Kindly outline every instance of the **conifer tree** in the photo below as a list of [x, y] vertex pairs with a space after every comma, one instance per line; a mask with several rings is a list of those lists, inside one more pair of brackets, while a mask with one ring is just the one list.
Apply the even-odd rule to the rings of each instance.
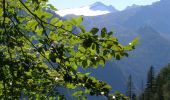
[[134, 85], [132, 79], [132, 75], [129, 75], [127, 82], [127, 89], [126, 94], [130, 99], [131, 100], [135, 100], [136, 96], [134, 88]]
[[147, 77], [147, 82], [145, 91], [144, 96], [144, 100], [153, 100], [151, 99], [153, 94], [153, 93], [155, 89], [155, 79], [154, 72], [154, 68], [155, 67], [151, 66], [148, 72]]

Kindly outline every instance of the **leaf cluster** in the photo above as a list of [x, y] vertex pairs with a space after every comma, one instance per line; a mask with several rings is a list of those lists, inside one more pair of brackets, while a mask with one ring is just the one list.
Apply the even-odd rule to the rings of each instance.
[[113, 32], [107, 32], [106, 27], [100, 30], [97, 28], [92, 28], [90, 31], [86, 30], [82, 24], [83, 18], [82, 16], [68, 20], [61, 20], [60, 18], [53, 16], [55, 15], [48, 10], [56, 10], [53, 6], [46, 3], [46, 0], [3, 0], [0, 4], [0, 77], [0, 98], [5, 99], [32, 98], [43, 99], [55, 99], [57, 96], [59, 100], [64, 99], [63, 94], [58, 91], [58, 87], [64, 87], [70, 89], [82, 89], [82, 91], [78, 93], [72, 94], [75, 96], [80, 94], [82, 95], [86, 94], [95, 95], [103, 95], [109, 98], [110, 94], [111, 87], [106, 83], [84, 73], [78, 72], [78, 67], [81, 67], [85, 69], [90, 68], [88, 67], [97, 68], [99, 64], [104, 66], [106, 61], [114, 58], [120, 60], [122, 57], [127, 56], [129, 51], [133, 50], [137, 42], [137, 40], [132, 41], [132, 43], [125, 46], [119, 43], [117, 38], [113, 36]]

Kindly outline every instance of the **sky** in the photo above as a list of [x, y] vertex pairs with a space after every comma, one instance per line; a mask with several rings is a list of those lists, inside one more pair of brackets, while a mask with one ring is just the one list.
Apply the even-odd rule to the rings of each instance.
[[99, 1], [107, 5], [111, 5], [115, 7], [116, 9], [121, 10], [125, 9], [126, 7], [132, 5], [132, 4], [143, 5], [149, 5], [153, 3], [154, 2], [159, 1], [161, 0], [49, 0], [49, 3], [53, 4], [57, 9], [61, 9], [72, 8], [82, 7], [83, 6], [92, 4], [98, 1]]

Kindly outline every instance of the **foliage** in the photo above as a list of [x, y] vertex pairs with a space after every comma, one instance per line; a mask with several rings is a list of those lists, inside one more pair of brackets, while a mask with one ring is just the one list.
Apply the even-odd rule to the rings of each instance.
[[153, 98], [154, 96], [155, 100], [169, 100], [170, 98], [170, 64], [169, 64], [163, 68], [160, 72], [156, 78], [156, 86], [157, 84], [156, 91], [154, 93]]
[[147, 84], [145, 85], [147, 85], [145, 90], [144, 95], [145, 100], [152, 100], [152, 96], [154, 91], [155, 91], [155, 79], [154, 72], [154, 68], [155, 67], [151, 66], [148, 72], [147, 79]]
[[136, 97], [135, 90], [132, 78], [132, 75], [129, 75], [128, 78], [127, 83], [127, 87], [126, 94], [130, 99], [131, 100], [137, 100], [135, 99]]
[[[115, 92], [114, 95], [115, 95], [115, 100], [129, 100], [131, 99], [125, 96], [119, 92]], [[112, 100], [112, 98], [114, 97], [112, 96], [109, 97], [113, 97], [108, 100]], [[114, 99], [113, 99], [113, 100], [114, 100]]]
[[[54, 100], [57, 96], [58, 100], [65, 99], [63, 94], [59, 91], [59, 87], [62, 87], [72, 89], [81, 89], [81, 91], [78, 91], [72, 95], [80, 99], [86, 99], [85, 94], [96, 95], [101, 95], [106, 96], [109, 100], [113, 94], [110, 93], [111, 87], [106, 83], [102, 81], [98, 80], [91, 76], [86, 73], [78, 72], [77, 68], [81, 67], [85, 69], [90, 67], [97, 68], [99, 64], [104, 66], [105, 62], [113, 57], [118, 60], [125, 56], [129, 56], [127, 52], [133, 50], [137, 42], [137, 40], [132, 41], [131, 43], [125, 46], [121, 45], [118, 41], [117, 38], [112, 35], [113, 32], [108, 32], [106, 28], [103, 28], [101, 31], [97, 28], [93, 28], [89, 31], [85, 30], [84, 26], [80, 23], [84, 20], [82, 16], [68, 20], [64, 21], [55, 16], [47, 10], [57, 10], [51, 5], [47, 4], [47, 0], [2, 0], [0, 4], [0, 77], [0, 99], [6, 99], [4, 100], [13, 99], [25, 98], [34, 99], [45, 99]], [[122, 94], [118, 94], [118, 98], [126, 98]], [[80, 30], [78, 34], [73, 33], [74, 30]], [[101, 36], [97, 35], [99, 32]]]
[[[169, 100], [170, 98], [170, 64], [167, 65], [167, 66], [163, 68], [154, 80], [156, 80], [152, 83], [154, 87], [152, 87], [152, 92], [150, 89], [149, 93], [148, 93], [147, 89], [148, 91], [148, 88], [146, 88], [143, 94], [144, 94], [144, 100], [150, 100], [148, 99], [153, 100], [153, 99], [156, 100]], [[146, 95], [145, 97], [146, 93], [147, 95], [149, 94], [149, 99]]]

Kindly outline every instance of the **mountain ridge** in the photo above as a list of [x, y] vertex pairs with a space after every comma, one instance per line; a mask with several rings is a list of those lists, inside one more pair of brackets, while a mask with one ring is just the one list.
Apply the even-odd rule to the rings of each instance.
[[63, 9], [55, 12], [61, 16], [72, 15], [78, 15], [89, 16], [93, 16], [104, 15], [105, 14], [117, 12], [119, 10], [117, 10], [112, 6], [111, 5], [107, 6], [104, 4], [100, 2], [95, 2], [97, 3], [94, 3], [88, 6], [84, 6], [77, 8]]
[[[118, 38], [120, 42], [124, 44], [128, 44], [130, 41], [136, 37], [140, 37], [140, 43], [136, 48], [134, 51], [129, 53], [129, 58], [125, 58], [119, 61], [111, 60], [110, 64], [106, 64], [106, 68], [102, 69], [102, 73], [106, 73], [111, 76], [115, 77], [101, 76], [103, 77], [101, 79], [105, 81], [111, 83], [112, 87], [116, 87], [115, 89], [119, 90], [124, 93], [125, 93], [126, 89], [127, 88], [121, 84], [125, 84], [122, 80], [126, 80], [127, 76], [132, 75], [134, 80], [134, 83], [137, 89], [137, 93], [139, 93], [140, 91], [141, 80], [146, 80], [147, 71], [152, 64], [155, 67], [156, 73], [165, 65], [170, 62], [170, 43], [168, 35], [170, 36], [170, 18], [167, 16], [170, 16], [170, 12], [169, 14], [170, 8], [170, 0], [162, 0], [157, 2], [156, 2], [151, 5], [137, 7], [133, 7], [130, 9], [126, 9], [122, 11], [118, 11], [114, 13], [108, 13], [104, 15], [96, 16], [90, 17], [92, 16], [86, 16], [85, 15], [83, 24], [85, 25], [87, 30], [88, 30], [93, 27], [97, 27], [100, 29], [103, 27], [107, 27], [108, 31], [113, 31], [113, 29], [115, 33], [114, 35]], [[99, 73], [93, 72], [93, 75], [99, 78], [100, 80], [100, 76], [101, 70]], [[121, 79], [121, 82], [119, 81], [116, 85], [111, 82], [118, 80], [117, 78]], [[116, 70], [112, 68], [109, 66], [113, 66], [117, 68]], [[115, 71], [118, 70], [121, 75], [118, 76], [118, 73]], [[117, 76], [116, 78], [115, 75]]]
[[112, 5], [107, 6], [101, 2], [96, 2], [90, 5], [90, 9], [95, 10], [102, 10], [100, 11], [104, 10], [103, 11], [107, 10], [111, 12], [117, 12], [119, 10], [115, 9]]
[[[103, 26], [108, 28], [109, 30], [113, 30], [114, 27], [114, 29], [116, 37], [118, 37], [119, 41], [124, 42], [122, 43], [127, 44], [131, 40], [136, 37], [140, 37], [139, 46], [137, 46], [135, 50], [129, 54], [129, 58], [118, 61], [116, 61], [116, 65], [119, 66], [120, 70], [124, 73], [124, 77], [125, 77], [131, 74], [133, 76], [134, 82], [135, 85], [137, 89], [137, 93], [139, 93], [142, 80], [146, 80], [147, 74], [148, 69], [152, 64], [155, 68], [155, 73], [158, 73], [161, 68], [165, 65], [170, 62], [170, 42], [168, 37], [167, 37], [170, 32], [170, 18], [167, 16], [170, 16], [170, 8], [169, 3], [170, 5], [170, 0], [162, 0], [157, 2], [156, 2], [151, 5], [142, 6], [133, 8], [128, 10], [126, 8], [125, 10], [114, 13], [98, 16], [92, 18], [88, 17], [85, 18], [85, 22], [88, 21], [88, 22], [83, 24], [89, 29], [92, 27], [97, 27], [102, 28]], [[126, 92], [124, 91], [126, 90], [122, 91], [122, 87], [120, 91], [122, 92]], [[110, 67], [108, 66], [106, 65], [106, 67]], [[126, 87], [123, 88], [126, 89]], [[114, 69], [113, 72], [114, 74]]]

